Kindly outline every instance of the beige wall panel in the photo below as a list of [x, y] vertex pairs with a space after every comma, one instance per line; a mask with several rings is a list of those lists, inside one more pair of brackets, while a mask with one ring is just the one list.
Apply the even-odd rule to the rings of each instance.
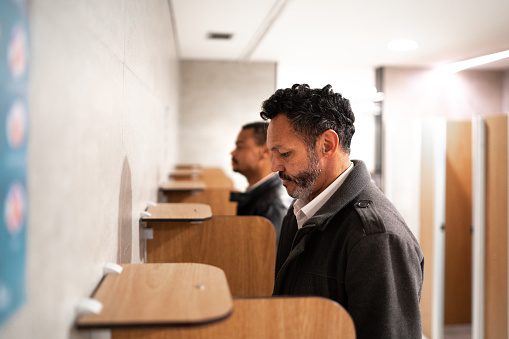
[[416, 132], [414, 121], [426, 117], [443, 117], [449, 119], [468, 119], [477, 114], [486, 114], [499, 113], [502, 109], [504, 72], [496, 71], [472, 71], [468, 70], [449, 75], [439, 74], [430, 69], [386, 67], [383, 75], [384, 82], [383, 89], [385, 96], [383, 107], [384, 131], [384, 188], [385, 192], [399, 210], [415, 234], [419, 234], [419, 204], [420, 190], [419, 185], [420, 167], [418, 163], [419, 159], [411, 156], [420, 152], [420, 142], [415, 138]]
[[172, 35], [171, 19], [167, 1], [162, 0], [154, 1], [125, 0], [126, 21], [125, 26], [125, 64], [148, 90], [161, 100], [166, 101], [165, 98], [178, 99], [178, 91], [169, 92], [168, 84], [178, 80], [178, 71], [172, 66], [170, 70], [168, 65], [177, 63], [176, 52]]
[[434, 144], [430, 140], [426, 130], [423, 128], [422, 146], [421, 155], [421, 171], [420, 190], [421, 194], [420, 205], [420, 244], [425, 260], [425, 277], [421, 294], [421, 313], [423, 329], [423, 333], [429, 338], [431, 337], [433, 321], [432, 317], [433, 299], [433, 289], [435, 258], [434, 260], [435, 239], [434, 220], [436, 211], [434, 201], [436, 193], [434, 187], [435, 177]]
[[124, 106], [122, 136], [124, 148], [124, 159], [128, 161], [131, 173], [132, 207], [131, 211], [133, 248], [132, 253], [134, 262], [139, 262], [141, 257], [137, 240], [139, 236], [137, 221], [141, 211], [145, 210], [148, 201], [157, 201], [158, 184], [161, 179], [160, 165], [163, 161], [163, 139], [164, 135], [161, 129], [162, 124], [156, 125], [157, 121], [161, 122], [164, 111], [164, 107], [144, 85], [126, 68], [124, 72]]
[[247, 182], [242, 175], [234, 173], [231, 168], [231, 157], [230, 152], [234, 149], [235, 141], [242, 125], [249, 122], [261, 121], [259, 114], [262, 101], [268, 98], [275, 90], [276, 67], [274, 63], [249, 63], [227, 62], [199, 61], [186, 60], [181, 63], [181, 83], [180, 152], [179, 163], [197, 163], [205, 166], [222, 168], [227, 176], [231, 177], [236, 188], [243, 189], [247, 187]]
[[[88, 297], [101, 279], [104, 262], [139, 261], [137, 250], [139, 211], [146, 207], [146, 200], [156, 200], [159, 175], [176, 163], [178, 90], [178, 64], [174, 50], [167, 0], [142, 1], [89, 1], [35, 0], [30, 3], [31, 52], [28, 190], [29, 194], [29, 221], [27, 237], [27, 302], [0, 329], [0, 338], [33, 338], [72, 339], [97, 337], [98, 332], [74, 331], [75, 307], [81, 298]], [[125, 60], [124, 55], [149, 53], [140, 41], [159, 48], [151, 50], [152, 56], [158, 51], [161, 55], [158, 60], [151, 57]], [[125, 251], [119, 251], [119, 241]]]

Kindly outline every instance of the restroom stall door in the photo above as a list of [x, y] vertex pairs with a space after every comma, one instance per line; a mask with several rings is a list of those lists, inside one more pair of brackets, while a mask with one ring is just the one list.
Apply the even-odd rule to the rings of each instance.
[[445, 243], [443, 226], [445, 221], [445, 181], [446, 159], [446, 124], [444, 119], [426, 119], [421, 122], [421, 183], [420, 188], [421, 192], [420, 209], [420, 243], [425, 259], [425, 269], [423, 287], [421, 295], [421, 312], [424, 336], [431, 339], [443, 339], [444, 311], [444, 253]]
[[504, 115], [485, 116], [485, 156], [486, 160], [485, 195], [485, 231], [484, 238], [485, 242], [484, 265], [484, 338], [508, 338], [508, 332], [508, 252], [507, 248], [508, 240], [508, 146], [508, 117]]
[[475, 116], [472, 120], [472, 214], [473, 234], [472, 259], [473, 263], [472, 268], [472, 339], [482, 339], [484, 336], [484, 286], [485, 228], [485, 208], [486, 158], [485, 153], [486, 147], [485, 132], [486, 128], [483, 116]]
[[444, 325], [462, 325], [471, 323], [471, 291], [472, 285], [471, 271], [472, 261], [471, 257], [472, 241], [471, 229], [472, 223], [472, 121], [447, 121], [446, 134], [446, 196], [445, 219], [445, 278], [444, 301]]

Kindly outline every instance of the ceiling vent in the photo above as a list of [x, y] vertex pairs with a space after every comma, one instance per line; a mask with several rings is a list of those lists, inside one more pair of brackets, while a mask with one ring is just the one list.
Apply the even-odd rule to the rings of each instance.
[[217, 40], [229, 40], [232, 38], [233, 34], [231, 33], [225, 33], [213, 32], [209, 32], [207, 36], [208, 39]]

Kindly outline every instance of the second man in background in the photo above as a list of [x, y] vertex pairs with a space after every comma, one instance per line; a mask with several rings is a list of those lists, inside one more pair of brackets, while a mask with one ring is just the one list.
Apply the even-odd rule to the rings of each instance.
[[238, 135], [235, 148], [231, 153], [233, 170], [245, 176], [249, 185], [245, 193], [232, 192], [230, 200], [238, 202], [237, 211], [237, 215], [255, 215], [262, 216], [270, 220], [274, 226], [276, 233], [276, 238], [278, 242], [282, 221], [288, 210], [291, 200], [282, 184], [282, 182], [277, 173], [271, 171], [271, 155], [266, 145], [267, 132], [268, 122], [255, 122], [244, 125]]

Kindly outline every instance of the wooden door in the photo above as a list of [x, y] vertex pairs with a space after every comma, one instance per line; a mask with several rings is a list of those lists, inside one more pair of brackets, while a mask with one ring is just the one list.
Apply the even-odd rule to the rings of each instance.
[[507, 212], [508, 206], [508, 168], [507, 164], [508, 160], [508, 117], [504, 115], [485, 116], [485, 155], [486, 159], [485, 196], [485, 219], [484, 292], [484, 338], [508, 338], [508, 280], [508, 251], [507, 247], [508, 239], [508, 216]]
[[471, 316], [472, 262], [471, 258], [472, 252], [472, 237], [471, 232], [472, 216], [472, 121], [448, 121], [446, 135], [446, 197], [445, 220], [445, 276], [444, 299], [444, 325], [450, 325], [471, 324]]

